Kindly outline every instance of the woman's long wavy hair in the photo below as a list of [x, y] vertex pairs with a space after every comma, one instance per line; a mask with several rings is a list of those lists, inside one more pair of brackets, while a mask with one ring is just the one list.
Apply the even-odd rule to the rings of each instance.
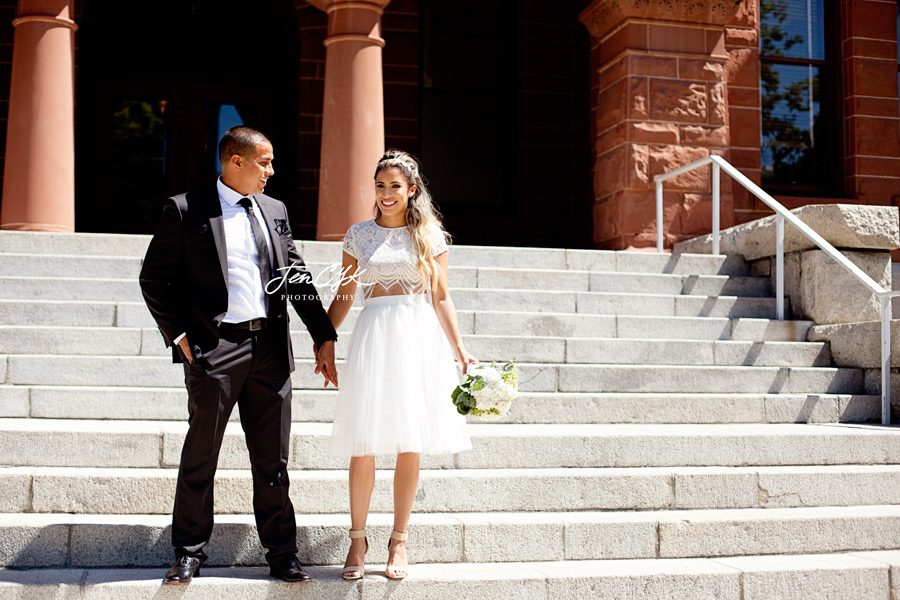
[[[411, 189], [414, 184], [416, 189], [408, 200], [406, 212], [407, 227], [417, 250], [418, 258], [417, 268], [424, 282], [430, 282], [430, 290], [435, 291], [438, 282], [439, 267], [432, 253], [435, 240], [431, 237], [434, 226], [449, 246], [450, 237], [442, 225], [439, 214], [434, 207], [417, 159], [407, 152], [395, 149], [389, 149], [378, 162], [375, 172], [375, 179], [384, 169], [397, 168], [403, 172]], [[376, 218], [380, 218], [382, 213], [376, 200], [375, 204]]]

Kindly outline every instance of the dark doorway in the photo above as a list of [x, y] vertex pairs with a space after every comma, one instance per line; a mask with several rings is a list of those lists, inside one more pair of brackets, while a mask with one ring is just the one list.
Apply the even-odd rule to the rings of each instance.
[[241, 0], [159, 0], [149, 3], [90, 0], [86, 4], [79, 36], [76, 123], [76, 226], [79, 231], [152, 233], [158, 223], [161, 203], [166, 197], [213, 183], [218, 175], [217, 143], [224, 129], [240, 123], [261, 129], [272, 139], [276, 152], [276, 174], [266, 192], [288, 201], [296, 188], [295, 169], [297, 150], [297, 27], [293, 3], [279, 0], [261, 0], [251, 3]]
[[551, 2], [499, 0], [430, 0], [421, 3], [420, 155], [430, 187], [448, 229], [457, 243], [472, 244], [559, 247], [592, 247], [592, 207], [590, 38], [586, 27], [577, 19], [587, 0]]

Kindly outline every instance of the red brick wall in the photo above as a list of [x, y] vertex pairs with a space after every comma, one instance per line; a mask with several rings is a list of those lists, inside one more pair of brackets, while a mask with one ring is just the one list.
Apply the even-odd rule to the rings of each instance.
[[896, 19], [898, 6], [895, 0], [841, 0], [841, 26], [844, 91], [844, 172], [846, 193], [865, 204], [900, 204], [900, 120], [898, 112], [897, 40]]
[[[761, 136], [759, 45], [759, 0], [744, 0], [736, 16], [725, 28], [725, 41], [728, 58], [726, 65], [731, 142], [730, 149], [730, 162], [756, 184], [761, 184], [761, 163], [760, 150]], [[740, 185], [733, 188], [735, 222], [742, 223], [770, 213], [762, 203]]]
[[17, 2], [13, 0], [0, 0], [0, 189], [2, 189], [2, 182], [6, 142], [7, 120], [9, 105], [11, 72], [13, 51], [14, 29], [11, 22], [16, 18], [17, 10]]
[[386, 9], [382, 19], [383, 36], [387, 42], [383, 52], [383, 65], [385, 128], [385, 147], [402, 149], [415, 155], [419, 154], [419, 54], [419, 0], [392, 0]]
[[302, 0], [295, 0], [299, 30], [300, 52], [300, 68], [298, 136], [299, 140], [298, 161], [298, 180], [297, 200], [292, 211], [294, 237], [305, 239], [315, 239], [315, 233], [318, 198], [318, 186], [319, 164], [326, 50], [323, 43], [326, 36], [327, 14]]

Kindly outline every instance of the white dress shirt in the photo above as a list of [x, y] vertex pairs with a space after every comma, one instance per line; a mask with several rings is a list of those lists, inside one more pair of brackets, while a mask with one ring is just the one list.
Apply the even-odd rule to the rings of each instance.
[[[259, 207], [253, 196], [243, 196], [229, 187], [219, 178], [217, 182], [217, 189], [222, 212], [227, 254], [227, 276], [228, 308], [223, 321], [227, 323], [237, 323], [253, 319], [266, 317], [263, 286], [261, 280], [258, 253], [247, 212], [239, 203], [242, 198], [247, 197], [251, 200], [255, 216], [266, 238], [266, 242], [269, 252], [270, 265], [275, 265], [270, 234]], [[177, 344], [187, 334], [183, 333], [173, 341]]]

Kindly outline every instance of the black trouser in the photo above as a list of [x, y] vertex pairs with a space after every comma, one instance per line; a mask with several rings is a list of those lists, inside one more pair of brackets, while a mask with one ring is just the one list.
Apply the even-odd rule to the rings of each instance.
[[213, 528], [213, 481], [225, 428], [235, 403], [239, 406], [240, 417], [249, 453], [253, 482], [253, 505], [260, 542], [267, 550], [266, 558], [270, 562], [297, 552], [295, 514], [289, 495], [288, 463], [291, 421], [291, 378], [285, 362], [286, 340], [282, 324], [270, 323], [270, 327], [257, 331], [222, 331], [217, 349], [185, 366], [185, 381], [189, 398], [189, 428], [182, 451], [173, 514], [172, 540], [178, 554], [184, 553], [186, 547], [193, 553], [208, 542]]

